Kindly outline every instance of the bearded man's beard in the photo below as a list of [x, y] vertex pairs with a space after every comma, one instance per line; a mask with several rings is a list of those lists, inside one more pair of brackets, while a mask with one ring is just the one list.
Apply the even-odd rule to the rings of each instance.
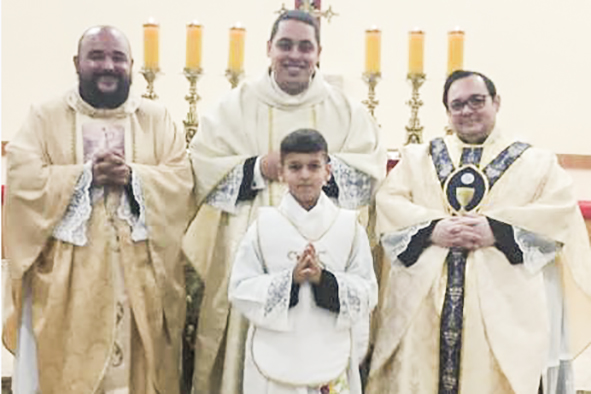
[[[100, 74], [94, 74], [88, 78], [82, 77], [79, 73], [79, 92], [82, 98], [93, 107], [110, 109], [117, 108], [126, 101], [129, 95], [131, 80], [131, 76], [122, 76], [118, 74], [108, 73], [102, 73]], [[103, 76], [110, 76], [118, 79], [117, 88], [114, 92], [105, 93], [99, 90], [97, 80]]]

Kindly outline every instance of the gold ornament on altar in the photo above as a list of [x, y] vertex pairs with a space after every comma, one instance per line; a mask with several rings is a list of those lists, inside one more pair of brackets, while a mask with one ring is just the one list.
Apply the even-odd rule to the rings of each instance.
[[[332, 18], [339, 15], [333, 11], [331, 6], [325, 11], [320, 10], [320, 0], [313, 1], [307, 0], [295, 0], [295, 5], [294, 9], [298, 9], [307, 12], [311, 14], [317, 18], [325, 18], [329, 23]], [[289, 10], [283, 2], [281, 8], [274, 13], [281, 14]]]
[[196, 109], [196, 105], [200, 98], [197, 92], [196, 83], [202, 72], [202, 69], [192, 69], [184, 68], [184, 74], [189, 82], [189, 93], [185, 96], [185, 100], [189, 103], [189, 111], [187, 114], [187, 118], [183, 122], [185, 129], [185, 135], [187, 146], [188, 146], [193, 137], [196, 133], [198, 128], [198, 117]]
[[196, 105], [200, 98], [198, 94], [196, 85], [198, 79], [202, 73], [201, 64], [202, 34], [203, 28], [196, 20], [187, 25], [186, 65], [183, 71], [183, 73], [189, 82], [189, 93], [185, 96], [185, 100], [189, 103], [189, 111], [186, 118], [183, 122], [185, 129], [185, 135], [187, 147], [197, 131], [198, 127], [198, 118]]
[[411, 82], [412, 90], [412, 98], [405, 103], [411, 107], [411, 116], [408, 125], [405, 126], [406, 132], [406, 140], [405, 145], [413, 143], [420, 144], [423, 140], [422, 135], [423, 127], [420, 123], [418, 115], [419, 108], [423, 105], [423, 101], [420, 98], [419, 93], [419, 89], [424, 82], [426, 77], [425, 74], [407, 74], [407, 80]]
[[422, 135], [423, 127], [420, 123], [418, 115], [419, 108], [424, 104], [420, 98], [419, 93], [419, 89], [425, 81], [426, 77], [423, 71], [424, 65], [424, 31], [416, 28], [409, 33], [409, 68], [407, 78], [411, 83], [412, 87], [412, 95], [410, 100], [405, 103], [411, 107], [411, 117], [407, 126], [405, 127], [407, 132], [405, 145], [412, 143], [422, 143], [423, 140]]

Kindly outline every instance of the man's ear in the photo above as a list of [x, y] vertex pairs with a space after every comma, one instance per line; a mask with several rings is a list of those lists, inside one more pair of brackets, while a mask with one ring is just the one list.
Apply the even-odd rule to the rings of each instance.
[[496, 108], [497, 113], [500, 109], [501, 99], [500, 95], [497, 94], [493, 100], [493, 104]]
[[268, 42], [267, 40], [267, 54], [268, 58], [270, 55], [270, 50], [271, 52], [272, 43], [270, 39]]
[[77, 74], [78, 72], [78, 57], [79, 56], [75, 55], [73, 57], [73, 61]]

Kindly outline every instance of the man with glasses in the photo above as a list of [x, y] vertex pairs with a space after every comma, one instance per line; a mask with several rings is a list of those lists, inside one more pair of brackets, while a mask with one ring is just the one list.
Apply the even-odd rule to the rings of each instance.
[[[278, 17], [273, 26], [266, 50], [272, 64], [258, 80], [245, 82], [231, 92], [214, 109], [201, 120], [201, 126], [190, 146], [190, 157], [197, 176], [195, 190], [200, 209], [185, 238], [184, 249], [205, 284], [195, 343], [194, 392], [199, 393], [240, 393], [241, 387], [247, 321], [229, 305], [227, 294], [231, 267], [238, 244], [250, 224], [256, 217], [258, 207], [278, 205], [287, 189], [279, 180], [279, 143], [285, 136], [296, 129], [311, 128], [320, 131], [328, 143], [332, 174], [323, 191], [341, 207], [353, 209], [365, 209], [370, 203], [373, 187], [385, 175], [386, 155], [379, 138], [379, 130], [374, 120], [361, 104], [348, 98], [339, 90], [329, 85], [317, 67], [321, 50], [318, 24], [313, 16], [301, 10], [290, 10]], [[276, 288], [277, 301], [281, 302], [282, 288]]]
[[571, 180], [558, 164], [555, 154], [506, 138], [495, 125], [500, 99], [491, 80], [478, 72], [456, 71], [449, 76], [445, 84], [443, 99], [454, 134], [419, 145], [404, 147], [400, 164], [394, 168], [377, 194], [377, 229], [385, 254], [391, 262], [389, 279], [379, 314], [379, 323], [367, 390], [370, 394], [405, 393], [421, 394], [444, 393], [573, 393], [572, 359], [591, 342], [591, 255], [582, 217], [574, 197]]

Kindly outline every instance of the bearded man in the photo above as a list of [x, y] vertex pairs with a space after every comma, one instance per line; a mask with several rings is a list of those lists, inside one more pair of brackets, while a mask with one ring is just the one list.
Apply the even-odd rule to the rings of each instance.
[[21, 130], [8, 145], [7, 197], [5, 230], [6, 252], [11, 272], [15, 313], [7, 322], [4, 332], [4, 343], [16, 353], [14, 386], [17, 393], [69, 394], [120, 393], [179, 393], [180, 336], [185, 315], [184, 282], [180, 240], [185, 229], [191, 200], [192, 176], [181, 133], [177, 131], [166, 109], [152, 102], [130, 95], [132, 60], [129, 42], [120, 30], [109, 26], [97, 26], [87, 30], [80, 39], [74, 62], [80, 84], [61, 97], [32, 108]]

